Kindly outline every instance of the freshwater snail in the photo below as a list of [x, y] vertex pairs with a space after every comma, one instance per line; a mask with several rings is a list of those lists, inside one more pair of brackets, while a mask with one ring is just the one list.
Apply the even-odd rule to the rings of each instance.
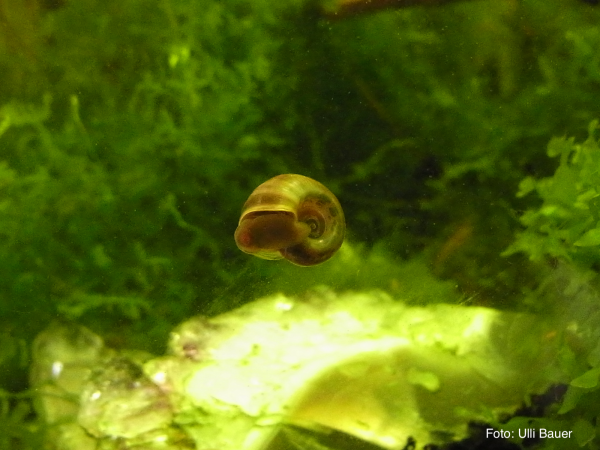
[[265, 259], [274, 260], [284, 258], [299, 266], [309, 266], [321, 263], [330, 258], [340, 247], [344, 239], [345, 227], [344, 214], [338, 200], [330, 190], [315, 180], [298, 174], [283, 174], [270, 179], [257, 187], [244, 204], [238, 226], [235, 232], [235, 240], [239, 249], [246, 253]]

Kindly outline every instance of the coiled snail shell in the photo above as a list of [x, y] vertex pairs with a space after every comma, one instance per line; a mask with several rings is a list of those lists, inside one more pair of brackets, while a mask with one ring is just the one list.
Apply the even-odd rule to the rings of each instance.
[[321, 263], [330, 258], [339, 248], [343, 242], [345, 231], [345, 223], [343, 211], [339, 202], [332, 192], [316, 180], [298, 174], [283, 174], [270, 179], [257, 187], [244, 204], [238, 226], [235, 232], [235, 240], [239, 249], [246, 253], [265, 259], [273, 260], [284, 258], [299, 266], [309, 266]]

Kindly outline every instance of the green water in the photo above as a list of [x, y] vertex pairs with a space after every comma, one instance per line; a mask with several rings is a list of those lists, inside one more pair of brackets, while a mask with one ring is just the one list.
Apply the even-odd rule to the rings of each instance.
[[[48, 1], [0, 0], [0, 449], [40, 449], [38, 417], [32, 412], [27, 377], [32, 339], [53, 319], [72, 320], [103, 336], [108, 346], [163, 353], [171, 328], [194, 314], [216, 315], [275, 291], [297, 296], [320, 284], [338, 291], [380, 289], [416, 305], [445, 302], [536, 314], [554, 329], [546, 338], [562, 349], [558, 382], [574, 382], [564, 402], [545, 408], [545, 420], [565, 430], [576, 430], [577, 444], [595, 449], [599, 364], [597, 301], [600, 235], [600, 204], [598, 130], [592, 121], [600, 119], [600, 7], [580, 0], [458, 1], [441, 6], [388, 9], [336, 20], [325, 18], [322, 5], [298, 0], [168, 0]], [[300, 269], [286, 262], [260, 260], [237, 250], [233, 237], [244, 201], [259, 184], [281, 173], [299, 173], [321, 181], [338, 197], [346, 218], [346, 245], [327, 263]], [[569, 448], [565, 442], [547, 440], [544, 448]]]

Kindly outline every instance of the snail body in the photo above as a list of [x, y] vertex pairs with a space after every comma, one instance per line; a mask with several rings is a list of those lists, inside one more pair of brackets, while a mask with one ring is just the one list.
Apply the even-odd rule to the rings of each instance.
[[235, 232], [235, 240], [239, 249], [246, 253], [265, 259], [273, 260], [284, 258], [299, 266], [309, 266], [321, 263], [330, 258], [340, 247], [343, 241], [345, 232], [345, 223], [344, 216], [340, 203], [332, 192], [316, 180], [298, 174], [283, 174], [270, 179], [257, 187], [244, 204], [238, 226]]

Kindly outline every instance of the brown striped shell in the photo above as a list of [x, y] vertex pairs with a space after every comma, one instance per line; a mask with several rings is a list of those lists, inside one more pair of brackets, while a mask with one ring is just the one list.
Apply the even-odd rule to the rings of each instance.
[[321, 263], [330, 258], [339, 248], [343, 242], [345, 231], [345, 223], [343, 211], [339, 202], [332, 192], [316, 180], [298, 174], [283, 174], [270, 179], [257, 187], [244, 204], [238, 226], [235, 232], [235, 241], [240, 250], [258, 257], [271, 260], [284, 258], [299, 266], [309, 266]]

